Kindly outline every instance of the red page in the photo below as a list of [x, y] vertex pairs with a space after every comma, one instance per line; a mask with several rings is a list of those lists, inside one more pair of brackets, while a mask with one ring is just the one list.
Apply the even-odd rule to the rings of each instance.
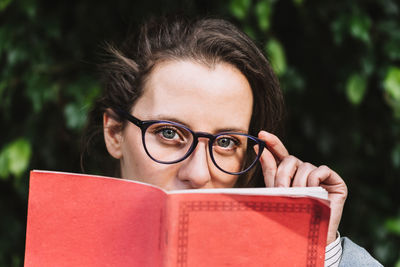
[[300, 198], [273, 196], [262, 196], [211, 194], [178, 194], [169, 196], [169, 231], [168, 246], [169, 266], [310, 266], [324, 266], [325, 249], [330, 210], [328, 206], [320, 201], [312, 198]]
[[153, 187], [124, 180], [100, 177], [61, 173], [31, 171], [28, 212], [25, 260], [25, 266], [157, 266], [161, 265], [160, 223], [165, 203], [166, 194], [160, 190]]

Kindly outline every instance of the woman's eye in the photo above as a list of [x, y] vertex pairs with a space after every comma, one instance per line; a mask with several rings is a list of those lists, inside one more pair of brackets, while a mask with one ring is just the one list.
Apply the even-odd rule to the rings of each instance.
[[224, 137], [225, 138], [221, 138], [217, 140], [217, 145], [222, 148], [232, 149], [233, 148], [237, 145], [237, 142], [234, 142], [236, 141], [230, 138]]
[[161, 133], [163, 137], [167, 139], [172, 139], [170, 140], [177, 138], [178, 136], [177, 132], [175, 130], [171, 129], [162, 129]]

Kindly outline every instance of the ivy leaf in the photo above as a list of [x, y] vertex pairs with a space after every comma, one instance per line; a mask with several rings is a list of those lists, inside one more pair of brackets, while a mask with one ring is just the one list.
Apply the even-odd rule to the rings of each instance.
[[344, 15], [340, 15], [337, 19], [332, 22], [330, 26], [333, 34], [333, 37], [335, 44], [340, 45], [342, 44], [344, 37], [347, 32], [346, 18]]
[[70, 129], [77, 130], [82, 129], [86, 121], [87, 117], [87, 109], [86, 109], [78, 104], [74, 103], [70, 103], [65, 106], [64, 111], [64, 115], [66, 119], [66, 126]]
[[400, 217], [396, 217], [398, 218], [393, 218], [387, 219], [385, 223], [385, 227], [388, 231], [392, 233], [400, 236]]
[[265, 32], [269, 29], [270, 25], [271, 8], [271, 4], [269, 0], [263, 0], [265, 1], [260, 1], [256, 4], [255, 8], [256, 16], [257, 14], [258, 24], [260, 29]]
[[386, 96], [386, 99], [388, 103], [392, 108], [394, 113], [394, 116], [400, 118], [400, 68], [396, 67], [390, 67], [388, 70], [383, 84]]
[[293, 0], [294, 4], [298, 6], [304, 5], [303, 4], [304, 1], [302, 0]]
[[286, 62], [286, 58], [284, 50], [280, 42], [275, 39], [271, 39], [265, 46], [265, 50], [267, 54], [270, 59], [270, 62], [274, 70], [278, 76], [280, 76], [284, 73], [285, 73], [287, 66]]
[[9, 163], [7, 155], [4, 151], [4, 150], [0, 152], [0, 179], [6, 179], [9, 175]]
[[395, 168], [399, 168], [400, 166], [400, 143], [398, 143], [394, 148], [392, 151], [392, 152], [391, 156], [393, 165]]
[[37, 11], [37, 7], [40, 6], [36, 4], [35, 1], [20, 1], [21, 7], [24, 12], [28, 15], [28, 17], [32, 19], [36, 17]]
[[243, 30], [250, 38], [255, 39], [256, 37], [256, 35], [253, 29], [253, 28], [248, 25], [245, 25], [243, 29]]
[[384, 82], [384, 86], [385, 90], [389, 95], [390, 97], [396, 101], [400, 101], [400, 68], [396, 67], [390, 67], [388, 71]]
[[0, 0], [0, 12], [4, 11], [7, 7], [12, 1], [13, 0]]
[[398, 45], [400, 42], [400, 38], [397, 39], [399, 40], [391, 40], [387, 42], [384, 46], [384, 49], [388, 57], [392, 60], [400, 60], [400, 46]]
[[20, 176], [27, 170], [31, 155], [31, 146], [29, 142], [25, 139], [18, 139], [11, 144], [8, 152], [10, 173], [18, 177]]
[[352, 74], [348, 79], [346, 83], [346, 89], [347, 99], [354, 105], [359, 105], [362, 101], [365, 95], [366, 91], [366, 78], [361, 75], [357, 74]]
[[357, 15], [353, 15], [350, 20], [350, 34], [355, 38], [367, 43], [370, 42], [369, 29], [370, 31], [371, 24], [371, 20], [367, 15], [363, 14], [359, 14]]
[[27, 170], [31, 156], [31, 145], [27, 140], [23, 138], [19, 138], [6, 146], [0, 153], [0, 177], [4, 179], [8, 177], [10, 174], [19, 177]]
[[230, 5], [230, 10], [232, 14], [232, 15], [241, 20], [242, 20], [247, 16], [251, 2], [251, 0], [231, 0]]

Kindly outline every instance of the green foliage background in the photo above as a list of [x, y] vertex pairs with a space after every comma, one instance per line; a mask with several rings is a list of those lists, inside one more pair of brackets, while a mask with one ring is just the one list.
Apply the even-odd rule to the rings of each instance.
[[[284, 140], [291, 153], [306, 161], [319, 165], [326, 164], [342, 175], [349, 187], [349, 194], [340, 230], [341, 234], [348, 236], [368, 250], [386, 266], [400, 266], [400, 140], [400, 3], [393, 0], [370, 1], [264, 0], [255, 1], [247, 0], [213, 1], [188, 0], [176, 1], [129, 1], [125, 0], [99, 1], [0, 0], [0, 215], [0, 266], [21, 266], [23, 262], [29, 169], [41, 169], [80, 172], [80, 142], [88, 111], [100, 90], [95, 64], [103, 41], [121, 41], [129, 29], [135, 29], [138, 23], [149, 16], [171, 12], [181, 12], [189, 16], [206, 15], [222, 17], [232, 21], [254, 38], [270, 59], [282, 83], [288, 110], [287, 129]], [[104, 173], [101, 163], [109, 160], [100, 155], [92, 155], [96, 162], [88, 165], [88, 173]]]

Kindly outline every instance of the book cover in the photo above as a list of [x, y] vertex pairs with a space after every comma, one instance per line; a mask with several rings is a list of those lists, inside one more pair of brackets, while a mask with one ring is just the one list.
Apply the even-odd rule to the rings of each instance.
[[326, 192], [321, 188], [244, 188], [171, 191], [167, 192], [154, 186], [129, 180], [89, 175], [42, 171], [32, 171], [30, 180], [25, 259], [25, 266], [323, 266], [330, 210]]

